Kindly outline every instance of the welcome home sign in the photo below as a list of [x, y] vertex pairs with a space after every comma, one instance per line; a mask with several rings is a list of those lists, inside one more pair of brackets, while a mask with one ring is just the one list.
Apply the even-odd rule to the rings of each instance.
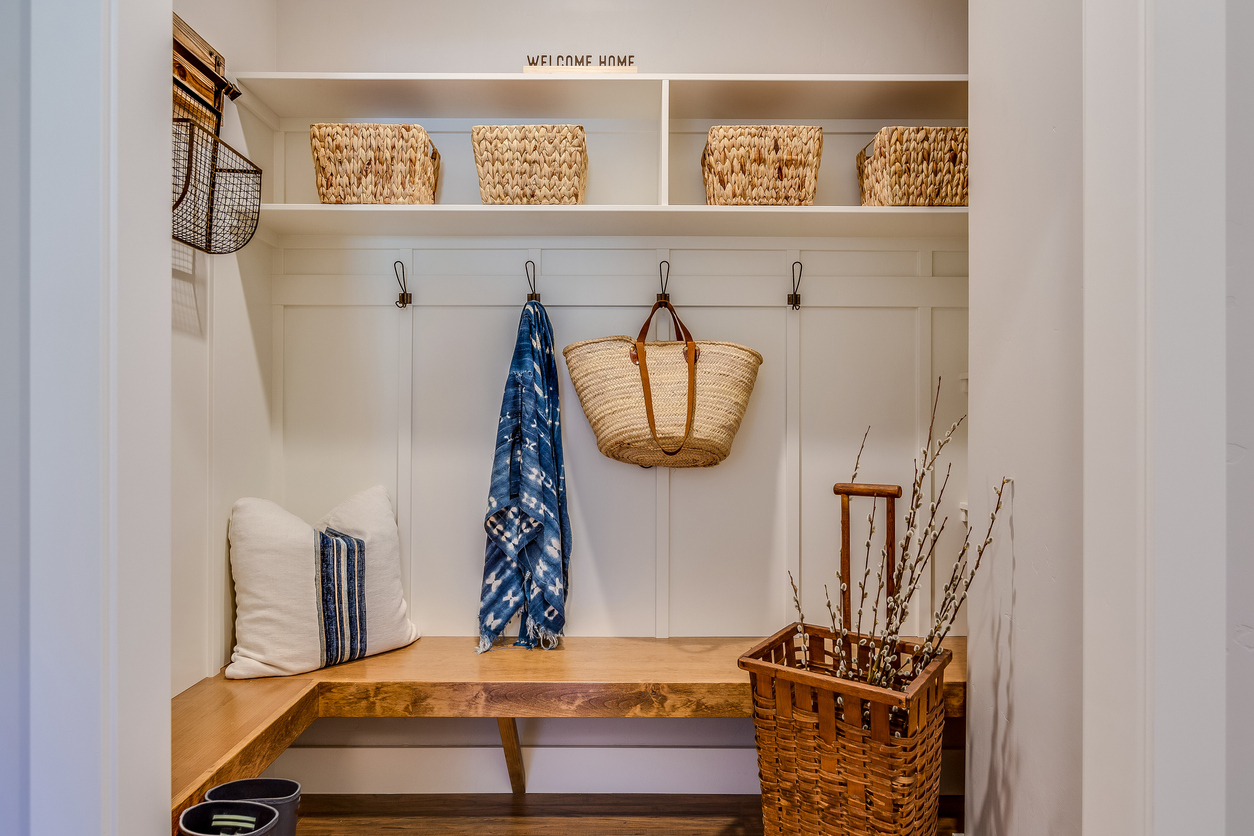
[[636, 70], [634, 54], [621, 55], [565, 54], [527, 54], [525, 70], [534, 72], [552, 69], [558, 70], [607, 71], [626, 71], [631, 72]]

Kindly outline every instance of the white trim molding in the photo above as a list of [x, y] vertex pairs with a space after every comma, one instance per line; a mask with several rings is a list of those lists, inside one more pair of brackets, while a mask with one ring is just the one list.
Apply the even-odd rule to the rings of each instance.
[[18, 823], [21, 833], [156, 833], [169, 828], [171, 308], [168, 171], [152, 162], [169, 154], [169, 65], [171, 4], [162, 0], [51, 0], [30, 4], [29, 31], [29, 416], [29, 824]]
[[[1223, 0], [1087, 0], [1084, 4], [1085, 231], [1084, 338], [1084, 676], [1083, 831], [1104, 834], [1224, 833], [1225, 672], [1224, 641], [1226, 527], [1224, 450], [1225, 434], [1225, 48]], [[1208, 149], [1181, 166], [1181, 155], [1204, 135]]]

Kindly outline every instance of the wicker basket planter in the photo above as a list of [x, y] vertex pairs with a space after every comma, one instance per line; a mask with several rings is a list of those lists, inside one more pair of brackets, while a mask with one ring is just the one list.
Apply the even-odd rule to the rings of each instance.
[[311, 125], [310, 135], [319, 199], [323, 204], [433, 204], [438, 180], [440, 157], [426, 131], [418, 125], [361, 123], [355, 124], [320, 123]]
[[[769, 836], [801, 834], [808, 836], [931, 836], [936, 832], [944, 713], [943, 672], [952, 655], [944, 650], [901, 692], [834, 677], [837, 636], [832, 631], [807, 624], [801, 634], [794, 623], [747, 652], [738, 664], [750, 673], [763, 803], [764, 832]], [[913, 644], [899, 642], [899, 653], [908, 661]], [[858, 650], [856, 634], [851, 634], [845, 651]], [[803, 662], [802, 641], [808, 654], [808, 665]], [[869, 648], [861, 648], [864, 660]]]
[[822, 131], [821, 127], [768, 125], [764, 126], [715, 126], [710, 129], [702, 155], [702, 165], [707, 205], [813, 205], [816, 192], [818, 171], [822, 154]]
[[588, 166], [585, 129], [578, 125], [519, 125], [515, 126], [473, 126], [471, 136], [483, 204], [584, 204]]
[[968, 129], [964, 127], [905, 127], [895, 126], [882, 128], [872, 141], [857, 155], [857, 169], [862, 206], [964, 206], [968, 204]]

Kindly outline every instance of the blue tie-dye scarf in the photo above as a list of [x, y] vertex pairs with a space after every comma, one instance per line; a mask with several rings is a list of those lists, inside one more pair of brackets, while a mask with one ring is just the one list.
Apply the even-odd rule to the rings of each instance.
[[487, 541], [480, 613], [480, 653], [489, 650], [512, 616], [521, 609], [521, 627], [516, 646], [554, 648], [564, 628], [571, 535], [564, 478], [558, 384], [551, 323], [541, 303], [530, 300], [523, 309], [513, 357], [503, 399], [485, 523]]

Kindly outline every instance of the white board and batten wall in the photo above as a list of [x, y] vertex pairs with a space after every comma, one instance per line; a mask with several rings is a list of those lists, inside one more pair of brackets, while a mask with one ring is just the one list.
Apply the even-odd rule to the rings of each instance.
[[[839, 520], [831, 483], [848, 479], [864, 429], [873, 426], [860, 477], [905, 484], [926, 423], [931, 381], [938, 373], [951, 382], [942, 400], [945, 425], [966, 411], [958, 378], [966, 369], [965, 255], [961, 241], [503, 239], [380, 242], [324, 238], [274, 249], [268, 310], [270, 323], [271, 497], [310, 521], [356, 490], [383, 483], [397, 504], [408, 591], [416, 623], [426, 635], [475, 635], [484, 543], [483, 512], [503, 383], [526, 290], [522, 263], [532, 258], [559, 344], [638, 329], [657, 286], [656, 262], [670, 260], [672, 298], [698, 336], [741, 342], [760, 351], [766, 360], [731, 457], [717, 468], [697, 470], [642, 469], [603, 458], [560, 363], [573, 537], [568, 634], [635, 636], [765, 635], [793, 619], [787, 572], [799, 576], [807, 612], [824, 613], [822, 584], [834, 582]], [[626, 721], [576, 724], [573, 731], [556, 722], [523, 724], [524, 739], [541, 760], [576, 745], [603, 749], [604, 769], [591, 771], [573, 754], [556, 774], [583, 781], [553, 787], [597, 791], [721, 786], [709, 776], [725, 775], [727, 791], [753, 791], [756, 781], [748, 723], [715, 723], [719, 733], [686, 731], [706, 743], [665, 744], [668, 735]], [[469, 791], [490, 779], [508, 786], [499, 753], [473, 751], [482, 723], [444, 721], [443, 744], [380, 751], [370, 722], [324, 721], [273, 767], [302, 775], [312, 791], [359, 791], [406, 757], [413, 767], [376, 786], [398, 791]], [[728, 755], [709, 749], [709, 738], [736, 745], [743, 768], [732, 772], [684, 767], [674, 748], [698, 763]], [[396, 309], [392, 265], [406, 263], [416, 307]], [[799, 313], [783, 304], [793, 260], [807, 264]], [[657, 750], [654, 769], [608, 768], [620, 758], [641, 759], [643, 751], [622, 752], [623, 745]], [[950, 497], [965, 499], [965, 435], [950, 450], [958, 466]], [[391, 726], [400, 740], [426, 739], [401, 721]], [[451, 730], [461, 726], [469, 738], [450, 747]], [[344, 770], [347, 745], [362, 763]], [[700, 786], [676, 777], [702, 774]], [[491, 769], [470, 765], [489, 756]]]
[[[333, 248], [324, 238], [315, 249], [284, 247], [274, 255], [283, 270], [272, 277], [272, 410], [281, 432], [275, 457], [275, 497], [296, 514], [314, 520], [349, 492], [382, 483], [399, 504], [414, 614], [425, 635], [474, 635], [483, 546], [483, 513], [501, 395], [526, 287], [522, 264], [533, 258], [559, 347], [581, 339], [638, 331], [657, 286], [656, 261], [670, 260], [672, 298], [696, 335], [742, 342], [766, 358], [730, 459], [712, 470], [645, 470], [601, 457], [565, 371], [561, 368], [567, 468], [574, 535], [570, 629], [576, 635], [762, 635], [790, 616], [789, 569], [818, 584], [832, 570], [837, 523], [831, 483], [848, 478], [865, 426], [873, 426], [860, 478], [906, 483], [919, 434], [926, 431], [929, 379], [941, 372], [954, 382], [943, 398], [946, 415], [962, 415], [964, 397], [956, 379], [965, 369], [965, 276], [896, 276], [921, 261], [961, 260], [960, 242], [877, 242], [795, 241], [813, 249], [766, 249], [778, 241], [686, 240], [668, 248], [628, 249], [639, 241], [558, 240], [410, 241], [422, 246], [383, 249]], [[809, 264], [799, 313], [783, 304], [794, 259]], [[408, 263], [415, 308], [396, 309], [392, 263]], [[807, 608], [822, 610], [822, 588], [807, 583]], [[788, 483], [801, 477], [800, 497]]]
[[[324, 118], [407, 120], [408, 112], [323, 112], [293, 104], [299, 85], [284, 79], [272, 90], [255, 70], [518, 71], [489, 59], [468, 66], [419, 57], [387, 65], [352, 51], [319, 58], [303, 15], [313, 4], [280, 3], [232, 10], [276, 31], [277, 59], [194, 3], [175, 10], [224, 52], [247, 94], [228, 110], [226, 136], [266, 170], [263, 230], [238, 255], [199, 260], [175, 280], [175, 297], [186, 302], [175, 325], [176, 396], [175, 583], [174, 692], [218, 670], [230, 653], [232, 613], [224, 528], [231, 503], [242, 495], [268, 496], [311, 522], [354, 491], [383, 483], [397, 505], [406, 589], [417, 624], [425, 635], [464, 635], [472, 653], [485, 537], [482, 525], [500, 399], [526, 287], [522, 265], [532, 259], [560, 347], [584, 338], [636, 333], [657, 291], [659, 260], [670, 261], [672, 298], [696, 336], [749, 344], [766, 359], [729, 460], [709, 470], [641, 469], [602, 457], [560, 361], [573, 537], [568, 634], [635, 636], [765, 635], [794, 618], [788, 571], [799, 577], [806, 616], [824, 616], [823, 583], [835, 584], [840, 507], [830, 485], [849, 478], [864, 430], [872, 428], [859, 479], [908, 485], [926, 428], [934, 378], [945, 378], [939, 423], [946, 426], [966, 411], [966, 223], [854, 229], [837, 217], [834, 236], [791, 235], [778, 223], [752, 237], [729, 236], [682, 219], [674, 230], [599, 224], [592, 235], [570, 236], [557, 225], [436, 236], [392, 219], [386, 235], [309, 223], [292, 211], [317, 202], [307, 126]], [[589, 129], [589, 205], [700, 204], [699, 140], [720, 115], [701, 102], [701, 90], [641, 78], [606, 104], [511, 113], [448, 107], [424, 123], [444, 157], [440, 205], [478, 204], [468, 128], [481, 122], [578, 119]], [[520, 720], [532, 792], [756, 792], [758, 787], [750, 721]], [[508, 792], [495, 726], [489, 720], [319, 720], [270, 770], [300, 778], [308, 792]], [[963, 72], [963, 44], [917, 32], [921, 48], [902, 66], [896, 41], [831, 52], [823, 62], [788, 59], [794, 49], [780, 42], [760, 65], [715, 58], [716, 43], [692, 43], [702, 61], [635, 54], [661, 72]], [[880, 125], [872, 111], [843, 119], [831, 106], [816, 113], [770, 113], [771, 121], [820, 122], [827, 133], [819, 204], [856, 204], [853, 155]], [[966, 499], [966, 429], [952, 447], [951, 532], [959, 532], [957, 502]], [[472, 30], [450, 21], [466, 48], [526, 53], [503, 34]], [[405, 264], [415, 307], [397, 310], [393, 262]], [[794, 260], [804, 263], [800, 312], [785, 305]], [[603, 19], [575, 13], [570, 34], [590, 37], [606, 28]], [[963, 32], [961, 4], [927, 13]], [[801, 3], [799, 13], [830, 16], [833, 4]], [[752, 121], [753, 113], [725, 111], [729, 121]], [[254, 65], [232, 55], [233, 37]], [[478, 83], [479, 104], [497, 94]]]

